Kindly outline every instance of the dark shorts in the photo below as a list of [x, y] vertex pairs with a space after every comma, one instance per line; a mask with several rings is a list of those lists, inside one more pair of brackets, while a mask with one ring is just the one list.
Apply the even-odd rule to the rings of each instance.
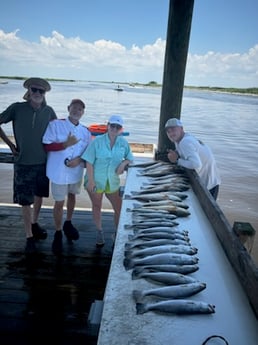
[[49, 197], [49, 180], [46, 175], [46, 164], [40, 165], [18, 165], [14, 164], [13, 194], [13, 202], [23, 206], [29, 205], [33, 204], [34, 200], [34, 196], [43, 197]]

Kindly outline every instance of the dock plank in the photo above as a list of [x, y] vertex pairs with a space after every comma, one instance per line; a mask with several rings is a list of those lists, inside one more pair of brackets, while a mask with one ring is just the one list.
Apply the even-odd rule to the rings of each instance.
[[71, 245], [64, 239], [64, 251], [62, 257], [58, 258], [52, 254], [51, 248], [54, 232], [52, 208], [43, 208], [40, 217], [40, 224], [48, 230], [48, 238], [44, 241], [37, 242], [39, 252], [33, 260], [28, 260], [24, 254], [25, 237], [20, 208], [15, 206], [6, 206], [0, 205], [0, 212], [0, 335], [0, 343], [6, 345], [48, 344], [54, 341], [61, 345], [72, 344], [97, 344], [96, 335], [91, 333], [87, 323], [89, 311], [92, 303], [96, 300], [102, 300], [109, 271], [113, 248], [113, 241], [112, 236], [114, 232], [113, 212], [107, 211], [103, 212], [103, 220], [106, 242], [104, 248], [98, 249], [95, 245], [95, 231], [91, 211], [87, 210], [75, 210], [73, 222], [80, 232], [80, 239]]

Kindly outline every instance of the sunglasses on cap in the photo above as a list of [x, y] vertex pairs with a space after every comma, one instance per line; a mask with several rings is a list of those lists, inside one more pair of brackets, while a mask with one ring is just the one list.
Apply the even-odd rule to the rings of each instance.
[[44, 89], [40, 89], [35, 87], [32, 87], [30, 88], [33, 93], [36, 93], [38, 91], [41, 95], [45, 94], [46, 91]]
[[111, 128], [118, 129], [118, 130], [122, 128], [122, 126], [117, 124], [110, 124], [110, 126]]

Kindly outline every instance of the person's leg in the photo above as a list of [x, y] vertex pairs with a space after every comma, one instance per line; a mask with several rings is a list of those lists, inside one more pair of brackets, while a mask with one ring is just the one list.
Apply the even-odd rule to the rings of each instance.
[[31, 206], [34, 201], [34, 193], [36, 181], [37, 170], [35, 166], [31, 166], [17, 165], [15, 163], [14, 167], [13, 190], [13, 199], [14, 203], [18, 203], [22, 208], [22, 213], [24, 225], [25, 234], [27, 239], [25, 249], [25, 254], [30, 254], [36, 252], [35, 239], [44, 239], [48, 236], [45, 230], [44, 232], [44, 237], [35, 235], [43, 235], [39, 232], [35, 233], [32, 225], [33, 217]]
[[46, 166], [43, 164], [39, 165], [32, 166], [33, 174], [34, 172], [33, 181], [34, 201], [33, 205], [32, 222], [32, 230], [33, 236], [37, 239], [46, 239], [47, 237], [47, 231], [41, 227], [38, 223], [38, 220], [43, 200], [43, 197], [48, 197], [49, 195], [49, 180], [46, 175]]
[[68, 241], [77, 240], [79, 239], [79, 233], [77, 229], [73, 226], [72, 222], [72, 218], [76, 202], [76, 195], [72, 193], [69, 192], [68, 194], [67, 201], [67, 213], [66, 220], [63, 225], [63, 230], [68, 240]]
[[62, 226], [63, 212], [64, 200], [60, 200], [62, 201], [55, 201], [54, 207], [53, 210], [53, 214], [55, 226], [56, 231], [60, 231], [62, 230]]
[[29, 205], [23, 205], [22, 208], [22, 213], [24, 225], [25, 233], [26, 233], [26, 237], [29, 238], [33, 236], [32, 232], [31, 221], [31, 206]]
[[97, 231], [96, 238], [96, 245], [99, 246], [103, 246], [105, 242], [102, 228], [102, 216], [101, 212], [103, 196], [103, 193], [96, 193], [87, 191], [91, 200], [92, 205], [92, 209], [93, 219], [96, 226]]
[[106, 193], [106, 196], [107, 198], [110, 202], [114, 210], [114, 221], [117, 229], [119, 222], [120, 215], [122, 203], [122, 200], [119, 194], [119, 190], [114, 193]]
[[67, 221], [71, 221], [72, 219], [73, 214], [76, 202], [76, 195], [71, 193], [68, 193], [67, 202], [67, 214], [66, 219]]
[[28, 255], [34, 255], [37, 251], [37, 250], [35, 242], [35, 237], [33, 234], [32, 229], [32, 225], [31, 221], [32, 217], [32, 213], [31, 206], [29, 205], [23, 205], [22, 208], [22, 213], [24, 225], [25, 233], [26, 233], [26, 237], [25, 254]]
[[76, 203], [76, 195], [80, 193], [81, 189], [81, 185], [82, 181], [78, 181], [78, 182], [73, 184], [69, 184], [67, 187], [67, 194], [68, 192], [67, 201], [67, 211], [66, 220], [63, 225], [63, 230], [68, 240], [68, 241], [77, 240], [79, 239], [79, 234], [78, 230], [74, 227], [72, 223], [72, 219]]
[[37, 223], [43, 200], [43, 198], [42, 197], [34, 196], [33, 210], [32, 219], [32, 224]]
[[63, 208], [67, 189], [66, 185], [59, 185], [52, 183], [51, 184], [51, 188], [53, 197], [55, 201], [55, 202], [53, 210], [53, 215], [55, 226], [55, 230], [54, 239], [52, 243], [52, 250], [55, 255], [59, 255], [61, 254], [63, 250], [62, 237], [62, 230], [63, 212]]
[[38, 223], [38, 219], [42, 204], [43, 199], [42, 197], [34, 196], [33, 210], [32, 215], [31, 222], [32, 232], [35, 239], [40, 240], [40, 239], [43, 240], [47, 238], [47, 231], [41, 227]]
[[101, 212], [103, 196], [103, 193], [96, 193], [88, 192], [89, 196], [91, 200], [92, 205], [92, 209], [93, 219], [96, 226], [97, 230], [102, 230], [102, 217]]

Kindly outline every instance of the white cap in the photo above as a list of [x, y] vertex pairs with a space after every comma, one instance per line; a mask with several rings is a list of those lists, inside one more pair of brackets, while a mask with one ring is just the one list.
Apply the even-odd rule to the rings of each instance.
[[123, 127], [123, 122], [124, 124], [122, 117], [118, 115], [113, 115], [109, 118], [108, 123], [113, 124], [117, 124]]
[[165, 128], [174, 127], [183, 127], [183, 125], [181, 121], [182, 120], [180, 120], [176, 118], [171, 118], [168, 120], [167, 121], [165, 125]]

